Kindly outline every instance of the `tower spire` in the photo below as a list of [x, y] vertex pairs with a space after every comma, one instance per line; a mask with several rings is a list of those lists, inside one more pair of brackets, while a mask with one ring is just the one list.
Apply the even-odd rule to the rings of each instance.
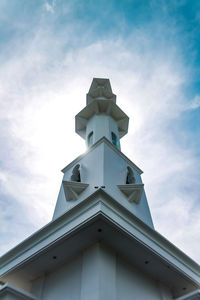
[[116, 95], [112, 91], [109, 79], [94, 78], [90, 87], [89, 91], [86, 96], [86, 107], [79, 112], [76, 116], [76, 131], [81, 137], [85, 139], [88, 148], [103, 137], [105, 137], [111, 142], [120, 150], [120, 140], [128, 131], [128, 125], [129, 119], [127, 115], [116, 105]]
[[94, 78], [86, 97], [86, 106], [75, 116], [76, 126], [76, 131], [81, 137], [85, 139], [88, 149], [86, 153], [76, 159], [62, 170], [64, 175], [53, 218], [54, 220], [65, 211], [76, 205], [88, 197], [94, 194], [99, 188], [109, 195], [124, 207], [147, 224], [153, 228], [153, 225], [141, 177], [142, 171], [121, 152], [120, 145], [120, 140], [128, 131], [128, 125], [129, 117], [116, 105], [116, 95], [113, 94], [109, 79]]
[[86, 103], [87, 105], [91, 103], [92, 101], [97, 100], [112, 100], [115, 104], [116, 102], [116, 96], [117, 95], [113, 94], [109, 79], [98, 78], [94, 78], [91, 85], [88, 93], [86, 96]]

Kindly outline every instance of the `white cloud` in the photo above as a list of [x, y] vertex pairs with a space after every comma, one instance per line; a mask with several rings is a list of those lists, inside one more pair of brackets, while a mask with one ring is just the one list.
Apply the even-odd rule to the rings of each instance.
[[192, 101], [184, 108], [187, 110], [194, 110], [200, 107], [200, 96], [198, 95], [196, 95]]
[[52, 4], [48, 3], [50, 2], [45, 2], [44, 4], [44, 8], [45, 8], [47, 12], [49, 12], [53, 14], [54, 13], [55, 1], [52, 1]]

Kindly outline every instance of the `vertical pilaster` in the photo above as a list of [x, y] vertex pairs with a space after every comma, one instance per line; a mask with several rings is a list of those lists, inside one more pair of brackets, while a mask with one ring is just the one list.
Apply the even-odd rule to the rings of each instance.
[[115, 281], [116, 275], [116, 257], [112, 250], [106, 248], [102, 243], [98, 243], [93, 246], [85, 251], [83, 255], [82, 271], [81, 286], [81, 300], [108, 300], [112, 299], [112, 300], [116, 299], [116, 285]]

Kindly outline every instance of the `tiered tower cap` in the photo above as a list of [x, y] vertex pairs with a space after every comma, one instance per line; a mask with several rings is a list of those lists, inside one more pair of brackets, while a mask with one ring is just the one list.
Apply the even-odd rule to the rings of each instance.
[[109, 79], [99, 78], [94, 78], [91, 85], [88, 93], [86, 97], [86, 101], [87, 105], [91, 103], [92, 101], [97, 100], [112, 100], [115, 104], [116, 102], [116, 96], [117, 95], [113, 94]]
[[76, 124], [76, 131], [80, 136], [86, 140], [88, 146], [88, 139], [91, 133], [93, 134], [93, 144], [103, 137], [105, 137], [112, 142], [112, 135], [116, 136], [118, 147], [120, 149], [119, 139], [123, 137], [128, 131], [128, 125], [129, 119], [127, 115], [116, 105], [116, 95], [112, 91], [109, 79], [99, 78], [94, 78], [90, 87], [89, 91], [86, 96], [86, 107], [79, 112], [76, 116], [75, 120]]

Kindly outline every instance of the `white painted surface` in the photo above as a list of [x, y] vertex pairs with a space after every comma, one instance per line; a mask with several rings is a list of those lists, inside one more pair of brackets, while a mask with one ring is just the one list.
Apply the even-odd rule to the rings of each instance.
[[82, 261], [82, 257], [80, 256], [75, 259], [66, 265], [65, 265], [51, 273], [46, 275], [45, 278], [43, 290], [42, 294], [41, 299], [50, 300], [57, 300], [55, 299], [64, 300], [80, 300], [81, 275]]
[[116, 275], [116, 260], [115, 253], [101, 244], [99, 243], [86, 250], [83, 256], [82, 280], [81, 291], [81, 300], [86, 300], [91, 299], [96, 300], [103, 299], [107, 300], [108, 299], [115, 299], [116, 297], [115, 279]]
[[139, 172], [135, 169], [129, 164], [127, 164], [127, 161], [116, 152], [106, 144], [105, 143], [104, 150], [104, 184], [106, 188], [106, 192], [119, 202], [119, 203], [127, 208], [131, 212], [140, 219], [148, 225], [153, 228], [153, 224], [145, 193], [144, 190], [140, 200], [138, 204], [128, 202], [127, 199], [117, 186], [117, 185], [122, 184], [126, 184], [127, 166], [129, 166], [132, 168], [136, 182], [136, 183], [141, 184], [142, 180]]
[[200, 300], [200, 289], [199, 289], [195, 291], [194, 291], [183, 296], [175, 299], [178, 300]]
[[81, 201], [82, 201], [87, 197], [96, 191], [95, 186], [99, 186], [103, 185], [103, 155], [104, 153], [103, 148], [103, 144], [100, 145], [91, 151], [90, 151], [79, 160], [72, 164], [68, 170], [67, 168], [62, 180], [71, 181], [72, 170], [76, 164], [80, 163], [81, 182], [85, 183], [89, 183], [88, 188], [82, 193], [77, 201], [68, 201], [66, 200], [62, 184], [60, 190], [57, 201], [54, 213], [53, 220], [55, 219], [68, 210], [72, 207], [76, 205]]
[[86, 129], [86, 140], [87, 142], [87, 138], [90, 133], [93, 132], [93, 144], [99, 140], [103, 137], [106, 137], [112, 144], [112, 139], [111, 135], [112, 131], [117, 137], [117, 139], [119, 143], [119, 148], [120, 150], [120, 145], [118, 128], [117, 124], [109, 115], [101, 114], [97, 114], [99, 115], [95, 115], [88, 121]]
[[[63, 256], [67, 259], [71, 259], [74, 254], [79, 252], [91, 245], [91, 241], [95, 242], [99, 235], [97, 231], [93, 226], [98, 226], [100, 219], [102, 225], [105, 229], [101, 234], [102, 238], [106, 240], [113, 249], [118, 249], [123, 255], [129, 259], [129, 263], [136, 262], [142, 264], [147, 257], [156, 254], [155, 259], [158, 279], [162, 277], [162, 281], [167, 283], [170, 280], [176, 291], [177, 297], [183, 294], [182, 287], [189, 284], [189, 290], [193, 290], [195, 286], [199, 284], [199, 266], [183, 253], [165, 239], [154, 230], [142, 222], [127, 210], [122, 208], [122, 206], [117, 204], [116, 199], [111, 198], [103, 190], [99, 190], [91, 197], [86, 198], [79, 206], [76, 206], [54, 221], [50, 223], [13, 249], [0, 259], [0, 268], [1, 280], [5, 281], [9, 281], [14, 278], [28, 287], [31, 279], [41, 276], [41, 273], [47, 273], [47, 269], [54, 267], [59, 264], [59, 261], [52, 262], [52, 257], [57, 250], [59, 255]], [[142, 252], [143, 244], [149, 249], [147, 253]], [[166, 262], [171, 267], [170, 272], [166, 272]], [[148, 270], [155, 276], [153, 266]], [[120, 229], [129, 235], [121, 236]], [[65, 242], [61, 248], [59, 245], [60, 240]], [[96, 221], [91, 224], [90, 221], [95, 216]], [[73, 233], [76, 233], [77, 239], [73, 239]], [[54, 242], [54, 247], [52, 253], [51, 246]], [[139, 242], [136, 247], [135, 243], [136, 239]], [[81, 228], [77, 233], [76, 228]], [[109, 220], [109, 225], [106, 220]]]
[[[44, 279], [43, 291], [41, 295], [41, 300], [53, 300], [57, 299], [62, 300], [122, 300], [120, 299], [127, 300], [172, 300], [170, 292], [166, 286], [160, 285], [149, 277], [134, 267], [127, 263], [121, 258], [117, 256], [113, 250], [108, 248], [101, 243], [98, 243], [87, 249], [79, 256], [69, 263], [46, 275]], [[36, 295], [37, 293], [37, 281], [35, 281], [33, 290]]]
[[122, 260], [118, 257], [117, 268], [117, 280], [116, 284], [117, 290], [117, 296], [116, 300], [126, 299], [127, 300], [131, 300], [135, 299], [142, 300], [158, 300], [162, 299], [158, 288], [156, 282], [146, 276], [138, 270], [127, 264]]
[[0, 286], [0, 300], [40, 300], [32, 294], [29, 293], [20, 288], [10, 284], [11, 283], [7, 283], [2, 286]]
[[131, 162], [127, 162], [126, 158], [122, 155], [120, 151], [115, 151], [113, 147], [103, 139], [102, 142], [92, 148], [82, 157], [67, 168], [64, 175], [63, 180], [70, 181], [73, 169], [76, 164], [80, 164], [81, 182], [90, 184], [80, 195], [76, 201], [69, 201], [66, 199], [62, 184], [58, 197], [53, 218], [53, 220], [55, 219], [65, 212], [85, 199], [96, 191], [95, 187], [105, 186], [104, 190], [112, 197], [132, 213], [148, 225], [153, 228], [153, 224], [145, 193], [144, 190], [138, 204], [128, 202], [127, 198], [119, 189], [116, 185], [122, 184], [126, 184], [127, 166], [131, 167], [132, 169], [137, 183], [142, 183], [140, 172]]
[[160, 282], [158, 282], [158, 286], [161, 298], [163, 300], [173, 299], [169, 289], [163, 284]]

